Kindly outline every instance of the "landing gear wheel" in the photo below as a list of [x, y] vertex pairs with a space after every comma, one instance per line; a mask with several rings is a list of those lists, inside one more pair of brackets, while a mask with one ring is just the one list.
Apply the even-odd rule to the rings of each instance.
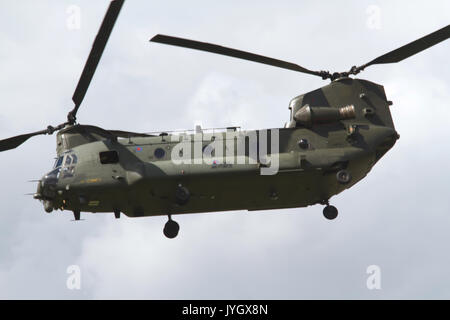
[[327, 205], [323, 210], [323, 214], [326, 219], [331, 220], [335, 219], [338, 216], [338, 212], [337, 208], [331, 205]]
[[180, 184], [177, 187], [175, 194], [176, 203], [179, 205], [183, 205], [187, 203], [188, 202], [190, 197], [190, 193], [188, 189]]
[[53, 203], [50, 201], [46, 200], [42, 203], [44, 203], [44, 209], [47, 213], [51, 213], [54, 209], [53, 207]]
[[350, 182], [352, 177], [351, 176], [350, 172], [349, 172], [346, 170], [341, 170], [337, 172], [336, 177], [336, 178], [339, 183], [344, 185], [349, 183]]
[[163, 232], [166, 237], [170, 239], [171, 239], [175, 238], [178, 234], [180, 228], [178, 223], [175, 221], [173, 221], [169, 216], [169, 221], [167, 221], [164, 227]]

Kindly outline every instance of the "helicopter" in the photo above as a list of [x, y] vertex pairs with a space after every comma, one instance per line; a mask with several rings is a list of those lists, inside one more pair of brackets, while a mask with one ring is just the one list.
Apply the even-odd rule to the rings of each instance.
[[179, 224], [172, 219], [172, 215], [235, 210], [262, 210], [304, 207], [317, 204], [324, 205], [323, 214], [326, 219], [333, 220], [338, 216], [338, 209], [330, 204], [330, 199], [363, 179], [373, 167], [395, 144], [399, 138], [389, 109], [392, 102], [388, 100], [382, 85], [354, 77], [371, 65], [396, 63], [450, 38], [450, 25], [345, 72], [312, 71], [296, 64], [214, 44], [159, 34], [151, 38], [151, 42], [205, 51], [317, 76], [330, 81], [327, 85], [293, 98], [289, 104], [290, 117], [285, 127], [246, 131], [238, 127], [203, 129], [198, 126], [193, 130], [140, 133], [120, 130], [107, 130], [97, 126], [78, 123], [76, 117], [125, 0], [112, 0], [96, 37], [72, 98], [74, 106], [64, 123], [38, 131], [0, 140], [0, 152], [16, 148], [33, 136], [56, 134], [56, 160], [53, 168], [38, 181], [34, 198], [42, 202], [46, 212], [50, 213], [56, 210], [72, 211], [76, 222], [81, 219], [81, 212], [109, 212], [120, 218], [122, 213], [129, 217], [167, 215], [168, 219], [163, 229], [164, 236], [175, 239], [179, 232]]

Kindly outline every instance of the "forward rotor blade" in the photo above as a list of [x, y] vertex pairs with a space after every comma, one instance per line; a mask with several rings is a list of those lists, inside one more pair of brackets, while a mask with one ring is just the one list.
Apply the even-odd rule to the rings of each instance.
[[366, 67], [370, 65], [379, 64], [395, 63], [403, 60], [422, 51], [443, 41], [450, 37], [450, 25], [447, 26], [401, 47], [376, 58], [363, 66]]
[[25, 134], [5, 139], [0, 141], [0, 152], [16, 148], [17, 147], [33, 136], [40, 134], [44, 134], [42, 133], [28, 133], [30, 134]]
[[312, 71], [293, 63], [288, 62], [251, 53], [209, 43], [202, 42], [181, 38], [158, 34], [149, 41], [170, 45], [171, 45], [193, 49], [214, 53], [247, 60], [264, 64], [282, 68], [295, 71], [319, 76], [323, 76], [323, 72]]
[[63, 128], [68, 123], [64, 123], [57, 126], [58, 127], [48, 126], [47, 129], [46, 129], [38, 131], [32, 133], [24, 134], [12, 137], [6, 139], [0, 140], [0, 152], [16, 148], [22, 144], [30, 138], [37, 135], [43, 135], [47, 134], [50, 135], [59, 130]]
[[25, 134], [20, 135], [12, 137], [2, 140], [0, 140], [0, 152], [16, 148], [17, 147], [26, 141], [30, 138], [37, 135], [46, 134], [48, 133], [47, 130], [42, 130], [36, 132]]
[[124, 1], [125, 0], [113, 0], [110, 4], [98, 33], [95, 39], [90, 53], [72, 98], [75, 105], [74, 109], [68, 114], [73, 117], [73, 121], [69, 118], [69, 122], [75, 121], [77, 111], [83, 100], [87, 91], [108, 40], [111, 33]]

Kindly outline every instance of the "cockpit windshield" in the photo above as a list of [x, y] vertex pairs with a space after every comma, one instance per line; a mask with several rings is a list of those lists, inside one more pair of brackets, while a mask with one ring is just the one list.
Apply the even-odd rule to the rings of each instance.
[[61, 156], [56, 160], [55, 164], [54, 169], [60, 171], [61, 173], [61, 177], [62, 179], [72, 177], [74, 176], [75, 168], [78, 161], [78, 160], [77, 156], [73, 153], [65, 153], [65, 154]]
[[54, 168], [57, 168], [61, 166], [63, 161], [64, 156], [59, 156], [61, 157], [57, 158], [56, 162], [55, 160]]
[[56, 159], [55, 163], [53, 168], [58, 168], [62, 166], [64, 162], [64, 167], [69, 167], [70, 165], [74, 166], [77, 162], [77, 156], [74, 154], [67, 154], [62, 156], [61, 156]]

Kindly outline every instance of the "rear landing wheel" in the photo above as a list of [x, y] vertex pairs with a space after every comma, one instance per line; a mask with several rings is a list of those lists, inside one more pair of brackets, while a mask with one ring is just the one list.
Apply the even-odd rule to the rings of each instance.
[[177, 222], [172, 220], [170, 216], [169, 215], [169, 219], [166, 223], [163, 230], [164, 235], [168, 238], [171, 239], [175, 238], [178, 234], [180, 228], [178, 223]]
[[327, 205], [323, 210], [323, 214], [326, 219], [331, 220], [335, 219], [338, 216], [338, 212], [337, 208], [331, 205]]

